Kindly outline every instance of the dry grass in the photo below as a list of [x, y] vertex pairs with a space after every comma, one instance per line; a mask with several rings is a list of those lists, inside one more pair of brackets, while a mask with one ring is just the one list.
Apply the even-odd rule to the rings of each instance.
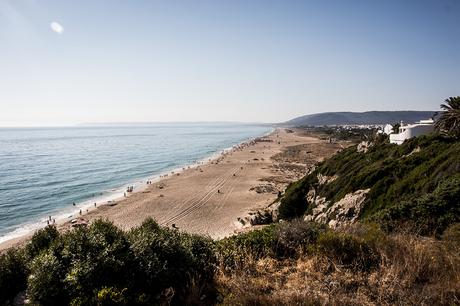
[[[245, 266], [219, 275], [216, 281], [224, 298], [221, 305], [453, 305], [460, 304], [460, 253], [458, 247], [452, 247], [448, 242], [408, 235], [399, 234], [386, 237], [377, 241], [366, 240], [373, 244], [378, 257], [378, 264], [371, 269], [365, 271], [342, 265], [332, 256], [319, 252], [305, 254], [296, 259], [275, 259], [266, 257], [258, 260], [248, 258]], [[368, 233], [356, 231], [352, 235], [359, 238]]]

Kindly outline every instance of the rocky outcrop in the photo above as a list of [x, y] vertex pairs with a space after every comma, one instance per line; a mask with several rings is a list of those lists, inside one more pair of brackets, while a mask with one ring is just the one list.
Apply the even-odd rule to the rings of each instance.
[[366, 153], [367, 153], [368, 149], [373, 146], [373, 142], [367, 141], [362, 141], [362, 142], [358, 144], [357, 148], [357, 152]]
[[[331, 203], [320, 197], [315, 197], [313, 201], [308, 201], [314, 205], [311, 214], [305, 216], [305, 221], [313, 221], [327, 224], [332, 228], [336, 228], [354, 223], [357, 219], [362, 208], [366, 196], [370, 189], [366, 189], [364, 190], [360, 190], [347, 194], [340, 200], [331, 205]], [[311, 189], [307, 196], [307, 201], [309, 196], [313, 196]]]
[[274, 203], [263, 209], [262, 209], [249, 213], [246, 217], [242, 218], [237, 218], [237, 220], [241, 225], [243, 227], [258, 225], [270, 224], [278, 219], [278, 210], [280, 203], [275, 201]]
[[322, 175], [320, 172], [317, 176], [318, 182], [319, 185], [323, 185], [328, 184], [334, 181], [339, 176], [333, 175], [335, 176], [330, 176]]
[[248, 190], [253, 191], [254, 191], [257, 193], [272, 193], [277, 194], [278, 192], [278, 191], [274, 185], [270, 183], [266, 184], [260, 184], [257, 186], [252, 187]]

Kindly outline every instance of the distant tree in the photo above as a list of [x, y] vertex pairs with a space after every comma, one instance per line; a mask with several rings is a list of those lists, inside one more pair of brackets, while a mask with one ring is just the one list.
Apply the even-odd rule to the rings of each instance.
[[401, 126], [401, 124], [400, 123], [397, 123], [393, 124], [393, 132], [394, 134], [398, 134], [399, 133], [399, 129]]
[[436, 130], [440, 132], [457, 138], [460, 137], [460, 96], [455, 97], [450, 97], [444, 101], [446, 102], [440, 105], [442, 110], [439, 115], [441, 116], [436, 120], [435, 125]]

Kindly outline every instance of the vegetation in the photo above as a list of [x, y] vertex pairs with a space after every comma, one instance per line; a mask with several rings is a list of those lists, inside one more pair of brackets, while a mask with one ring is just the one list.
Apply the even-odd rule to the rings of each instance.
[[443, 110], [440, 115], [439, 119], [436, 121], [435, 126], [438, 131], [456, 138], [460, 137], [460, 96], [455, 97], [451, 97], [445, 100], [445, 104], [441, 104], [441, 109]]
[[[458, 229], [448, 230], [453, 235], [440, 240], [423, 239], [414, 235], [400, 234], [387, 235], [374, 226], [357, 225], [340, 232], [329, 230], [322, 231], [317, 238], [309, 243], [308, 252], [304, 252], [305, 246], [303, 242], [294, 240], [298, 247], [296, 254], [290, 257], [264, 256], [255, 258], [247, 255], [244, 265], [222, 274], [218, 279], [219, 288], [223, 295], [222, 305], [402, 305], [419, 305], [423, 304], [452, 305], [459, 303], [460, 285], [459, 265], [460, 261], [458, 245], [459, 238]], [[288, 226], [296, 227], [302, 223], [287, 222]], [[448, 246], [455, 241], [455, 249]]]
[[[399, 146], [385, 142], [377, 142], [365, 153], [357, 151], [356, 147], [350, 147], [335, 155], [322, 163], [311, 173], [288, 187], [281, 201], [279, 212], [282, 219], [290, 219], [298, 217], [311, 209], [313, 203], [307, 203], [306, 196], [311, 189], [315, 190], [317, 195], [324, 197], [333, 203], [339, 200], [349, 193], [364, 189], [371, 188], [360, 215], [361, 220], [370, 220], [378, 222], [384, 229], [391, 231], [397, 228], [409, 229], [422, 235], [441, 234], [451, 224], [459, 222], [460, 214], [460, 142], [450, 138], [446, 138], [439, 135], [432, 135], [410, 139]], [[320, 184], [318, 180], [318, 174], [326, 176], [338, 176], [335, 180], [326, 184]]]
[[29, 299], [38, 305], [149, 305], [161, 303], [185, 304], [184, 297], [192, 298], [191, 290], [202, 291], [205, 284], [212, 282], [216, 265], [215, 255], [213, 249], [214, 242], [205, 237], [190, 235], [173, 230], [159, 227], [151, 218], [139, 227], [127, 232], [122, 231], [109, 222], [98, 220], [87, 228], [79, 228], [59, 235], [54, 227], [48, 227], [37, 232], [25, 248], [8, 252], [0, 256], [0, 303], [6, 303], [21, 291], [25, 289]]
[[[357, 225], [335, 232], [324, 225], [298, 220], [279, 223], [214, 242], [205, 237], [187, 234], [158, 226], [153, 220], [148, 220], [140, 226], [128, 232], [121, 231], [108, 221], [95, 221], [90, 227], [75, 229], [57, 236], [52, 226], [37, 233], [25, 248], [9, 251], [0, 256], [0, 303], [9, 304], [18, 293], [24, 290], [33, 305], [265, 305], [296, 303], [300, 305], [348, 303], [415, 304], [428, 301], [446, 305], [457, 299], [460, 293], [460, 233], [458, 223], [445, 231], [442, 240], [429, 240], [410, 235], [387, 235], [375, 225]], [[50, 243], [42, 244], [44, 237], [55, 237]], [[336, 293], [329, 295], [331, 288]]]

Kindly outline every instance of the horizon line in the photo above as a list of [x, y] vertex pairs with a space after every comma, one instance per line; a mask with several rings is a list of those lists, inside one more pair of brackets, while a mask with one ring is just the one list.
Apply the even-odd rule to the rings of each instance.
[[150, 125], [173, 124], [217, 124], [221, 123], [232, 124], [245, 124], [249, 125], [253, 124], [264, 125], [272, 125], [280, 123], [258, 122], [254, 121], [250, 122], [240, 121], [142, 121], [138, 122], [87, 122], [83, 123], [63, 124], [37, 125], [0, 125], [0, 129], [15, 128], [61, 128], [84, 127], [114, 126], [146, 126]]

